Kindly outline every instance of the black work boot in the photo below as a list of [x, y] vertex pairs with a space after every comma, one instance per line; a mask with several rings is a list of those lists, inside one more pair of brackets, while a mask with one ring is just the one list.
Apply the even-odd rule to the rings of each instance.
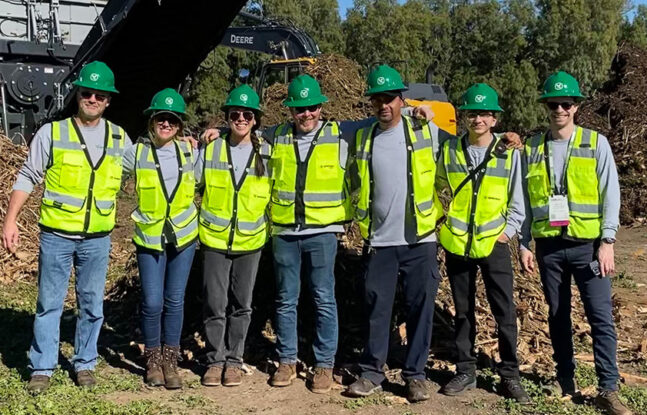
[[421, 379], [412, 379], [407, 382], [406, 387], [407, 395], [407, 399], [411, 402], [418, 402], [430, 399], [430, 392], [426, 381]]
[[382, 386], [374, 383], [366, 378], [361, 377], [350, 385], [346, 391], [346, 394], [353, 397], [364, 397], [369, 396], [377, 392], [382, 392]]
[[605, 390], [599, 393], [595, 399], [595, 403], [597, 407], [605, 412], [610, 415], [632, 415], [632, 412], [620, 401], [619, 396], [617, 391]]
[[145, 348], [144, 354], [146, 361], [146, 368], [145, 381], [150, 386], [163, 386], [165, 382], [164, 376], [162, 370], [162, 366], [163, 360], [161, 348], [162, 347], [158, 346], [153, 348]]
[[533, 403], [523, 387], [519, 378], [517, 377], [512, 377], [510, 378], [502, 378], [500, 387], [502, 395], [506, 398], [513, 399], [519, 403], [525, 405]]
[[50, 377], [46, 375], [32, 375], [29, 382], [27, 386], [27, 390], [33, 394], [37, 395], [47, 390], [49, 386], [50, 382]]
[[557, 378], [557, 382], [559, 386], [562, 397], [569, 396], [573, 398], [577, 397], [581, 395], [577, 387], [576, 380], [572, 377], [565, 378]]
[[180, 389], [182, 386], [182, 380], [178, 370], [178, 361], [180, 357], [180, 346], [164, 346], [163, 348], [163, 360], [162, 369], [165, 380], [165, 387], [168, 389]]
[[476, 376], [473, 374], [462, 373], [458, 373], [442, 388], [442, 393], [449, 396], [455, 396], [459, 395], [468, 390], [476, 388]]

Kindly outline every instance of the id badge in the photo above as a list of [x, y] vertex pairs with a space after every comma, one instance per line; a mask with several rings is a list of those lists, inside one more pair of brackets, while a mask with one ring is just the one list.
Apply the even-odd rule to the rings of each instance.
[[568, 200], [566, 196], [562, 195], [555, 195], [549, 197], [549, 220], [550, 226], [556, 227], [567, 226], [569, 223], [569, 209]]

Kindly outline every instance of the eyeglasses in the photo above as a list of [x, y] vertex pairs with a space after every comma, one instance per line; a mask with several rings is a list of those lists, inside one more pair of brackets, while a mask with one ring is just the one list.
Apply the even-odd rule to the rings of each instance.
[[242, 113], [243, 118], [248, 122], [252, 121], [254, 118], [254, 113], [251, 111], [230, 111], [228, 115], [230, 121], [237, 121], [240, 117]]
[[370, 100], [373, 105], [376, 105], [381, 106], [386, 104], [390, 104], [396, 98], [400, 96], [398, 95], [377, 94], [379, 95], [374, 95], [370, 97]]
[[547, 102], [546, 104], [549, 109], [552, 110], [557, 110], [561, 105], [561, 108], [567, 111], [571, 109], [575, 104], [571, 102], [560, 102], [562, 103], [556, 102]]
[[304, 107], [294, 107], [296, 114], [303, 114], [307, 111], [309, 111], [311, 113], [313, 113], [317, 111], [321, 106], [318, 103], [317, 105], [313, 105]]
[[104, 102], [108, 99], [108, 95], [104, 94], [95, 93], [90, 91], [84, 90], [85, 91], [80, 91], [80, 96], [84, 99], [89, 99], [93, 96], [94, 96], [96, 101], [100, 102]]
[[155, 117], [155, 122], [159, 125], [163, 125], [166, 121], [169, 125], [174, 126], [178, 126], [180, 122], [180, 120], [176, 116], [169, 114], [162, 114]]
[[471, 112], [467, 112], [466, 117], [469, 119], [475, 119], [480, 116], [482, 118], [490, 118], [494, 117], [494, 113], [487, 111], [469, 111]]

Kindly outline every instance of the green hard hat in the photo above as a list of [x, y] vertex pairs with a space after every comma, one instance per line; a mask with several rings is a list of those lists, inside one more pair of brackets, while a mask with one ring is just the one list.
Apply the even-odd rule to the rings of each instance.
[[461, 98], [461, 105], [458, 110], [480, 110], [487, 111], [502, 112], [503, 110], [499, 105], [497, 92], [493, 88], [486, 84], [482, 83], [477, 83], [468, 88]]
[[368, 74], [368, 89], [365, 94], [368, 96], [380, 93], [389, 92], [396, 92], [409, 89], [403, 83], [400, 73], [395, 69], [387, 65], [380, 65]]
[[571, 97], [578, 101], [584, 100], [585, 96], [581, 94], [578, 81], [571, 75], [563, 71], [559, 71], [548, 77], [543, 86], [543, 92], [539, 99], [540, 102], [553, 97]]
[[229, 107], [239, 107], [248, 108], [262, 113], [260, 106], [260, 100], [258, 95], [248, 84], [242, 84], [231, 91], [228, 96], [225, 103], [221, 108], [225, 112]]
[[153, 97], [150, 106], [144, 112], [144, 114], [149, 115], [155, 114], [161, 112], [171, 112], [181, 117], [185, 115], [186, 105], [182, 96], [176, 91], [170, 88], [166, 88], [156, 93]]
[[319, 83], [314, 78], [306, 74], [298, 76], [292, 80], [288, 87], [288, 98], [282, 102], [286, 107], [305, 107], [324, 103], [328, 101], [327, 97], [321, 93], [321, 89]]
[[114, 85], [114, 75], [112, 71], [105, 63], [98, 61], [94, 61], [85, 65], [81, 70], [77, 79], [72, 84], [76, 86], [94, 89], [97, 90], [118, 93]]

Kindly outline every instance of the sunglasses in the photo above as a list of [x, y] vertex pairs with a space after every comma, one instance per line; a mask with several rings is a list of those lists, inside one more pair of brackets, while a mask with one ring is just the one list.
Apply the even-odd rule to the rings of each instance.
[[373, 105], [378, 105], [380, 106], [385, 104], [389, 104], [395, 100], [396, 98], [400, 97], [399, 95], [381, 94], [377, 94], [379, 95], [374, 95], [370, 97], [370, 100]]
[[242, 113], [242, 115], [245, 121], [249, 122], [253, 120], [254, 118], [254, 113], [251, 111], [230, 111], [228, 115], [230, 121], [237, 121], [240, 117]]
[[160, 125], [164, 124], [166, 122], [170, 125], [175, 126], [179, 125], [180, 121], [176, 116], [169, 114], [162, 114], [155, 117], [155, 122]]
[[88, 91], [80, 91], [80, 96], [84, 99], [89, 99], [93, 96], [94, 96], [96, 101], [100, 102], [104, 102], [108, 99], [108, 95], [104, 94], [101, 94]]
[[552, 110], [557, 110], [561, 105], [561, 108], [567, 111], [571, 109], [575, 104], [571, 102], [560, 102], [562, 103], [554, 102], [547, 102], [546, 104], [549, 109]]
[[320, 107], [320, 105], [316, 104], [318, 105], [314, 105], [303, 107], [298, 107], [294, 108], [296, 114], [303, 114], [307, 111], [309, 111], [311, 113], [313, 113], [317, 111]]

